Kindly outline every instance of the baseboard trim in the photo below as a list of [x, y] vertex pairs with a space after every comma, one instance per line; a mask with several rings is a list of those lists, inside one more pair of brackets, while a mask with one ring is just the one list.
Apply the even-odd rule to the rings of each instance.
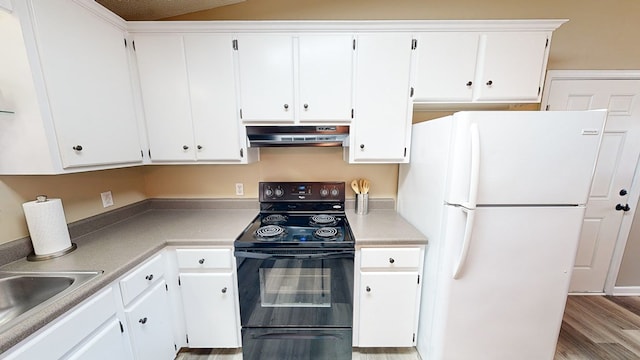
[[640, 296], [640, 286], [615, 286], [613, 290], [613, 295], [616, 296]]

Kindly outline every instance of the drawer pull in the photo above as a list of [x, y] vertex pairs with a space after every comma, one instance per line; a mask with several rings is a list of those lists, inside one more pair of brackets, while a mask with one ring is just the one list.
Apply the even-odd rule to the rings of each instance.
[[145, 279], [151, 281], [153, 278], [153, 274], [148, 274], [150, 275], [145, 276]]
[[393, 258], [389, 258], [389, 263], [393, 264], [395, 261]]
[[368, 286], [366, 286], [366, 292], [371, 292], [371, 288]]
[[146, 324], [147, 320], [147, 317], [145, 317], [140, 319], [139, 318], [139, 323], [144, 324]]
[[227, 291], [227, 287], [224, 287], [224, 289], [223, 287], [221, 291], [224, 295]]
[[200, 264], [204, 264], [205, 260], [204, 258], [201, 259], [197, 262]]

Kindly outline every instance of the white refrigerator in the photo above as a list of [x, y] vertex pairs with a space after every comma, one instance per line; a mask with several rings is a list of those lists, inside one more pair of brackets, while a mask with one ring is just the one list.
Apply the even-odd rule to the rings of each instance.
[[413, 125], [411, 162], [400, 166], [398, 189], [398, 211], [407, 220], [425, 234], [428, 240], [417, 343], [417, 348], [423, 360], [538, 360], [553, 359], [567, 296], [586, 204], [594, 171], [606, 115], [606, 111], [564, 112], [499, 112], [460, 112], [450, 116]]

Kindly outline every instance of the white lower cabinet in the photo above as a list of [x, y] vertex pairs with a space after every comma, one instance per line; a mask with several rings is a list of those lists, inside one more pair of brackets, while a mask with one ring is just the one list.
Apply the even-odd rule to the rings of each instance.
[[357, 251], [356, 264], [360, 267], [356, 272], [356, 289], [354, 317], [354, 346], [361, 347], [408, 347], [415, 346], [418, 321], [418, 316], [421, 284], [420, 279], [424, 249], [420, 245], [415, 247], [373, 248], [364, 248]]
[[3, 359], [38, 360], [49, 359], [132, 359], [128, 338], [121, 321], [117, 315], [117, 301], [113, 290], [110, 286], [77, 306], [30, 337], [0, 356]]
[[189, 348], [236, 348], [241, 346], [239, 308], [235, 275], [235, 264], [231, 248], [191, 248], [191, 249], [176, 249], [177, 262], [179, 267], [180, 291], [182, 299], [184, 319]]
[[152, 360], [173, 359], [175, 356], [175, 351], [171, 324], [169, 304], [165, 281], [160, 281], [127, 308], [125, 308], [125, 313], [136, 360]]
[[181, 273], [180, 278], [186, 328], [190, 348], [235, 348], [240, 346], [236, 330], [238, 327], [235, 304], [236, 294], [234, 290], [234, 281], [232, 273]]

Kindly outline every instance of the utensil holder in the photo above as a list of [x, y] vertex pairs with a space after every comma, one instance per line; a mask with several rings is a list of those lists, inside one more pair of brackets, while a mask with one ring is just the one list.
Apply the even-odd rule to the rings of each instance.
[[356, 194], [355, 209], [356, 214], [360, 215], [364, 215], [368, 213], [368, 194]]

